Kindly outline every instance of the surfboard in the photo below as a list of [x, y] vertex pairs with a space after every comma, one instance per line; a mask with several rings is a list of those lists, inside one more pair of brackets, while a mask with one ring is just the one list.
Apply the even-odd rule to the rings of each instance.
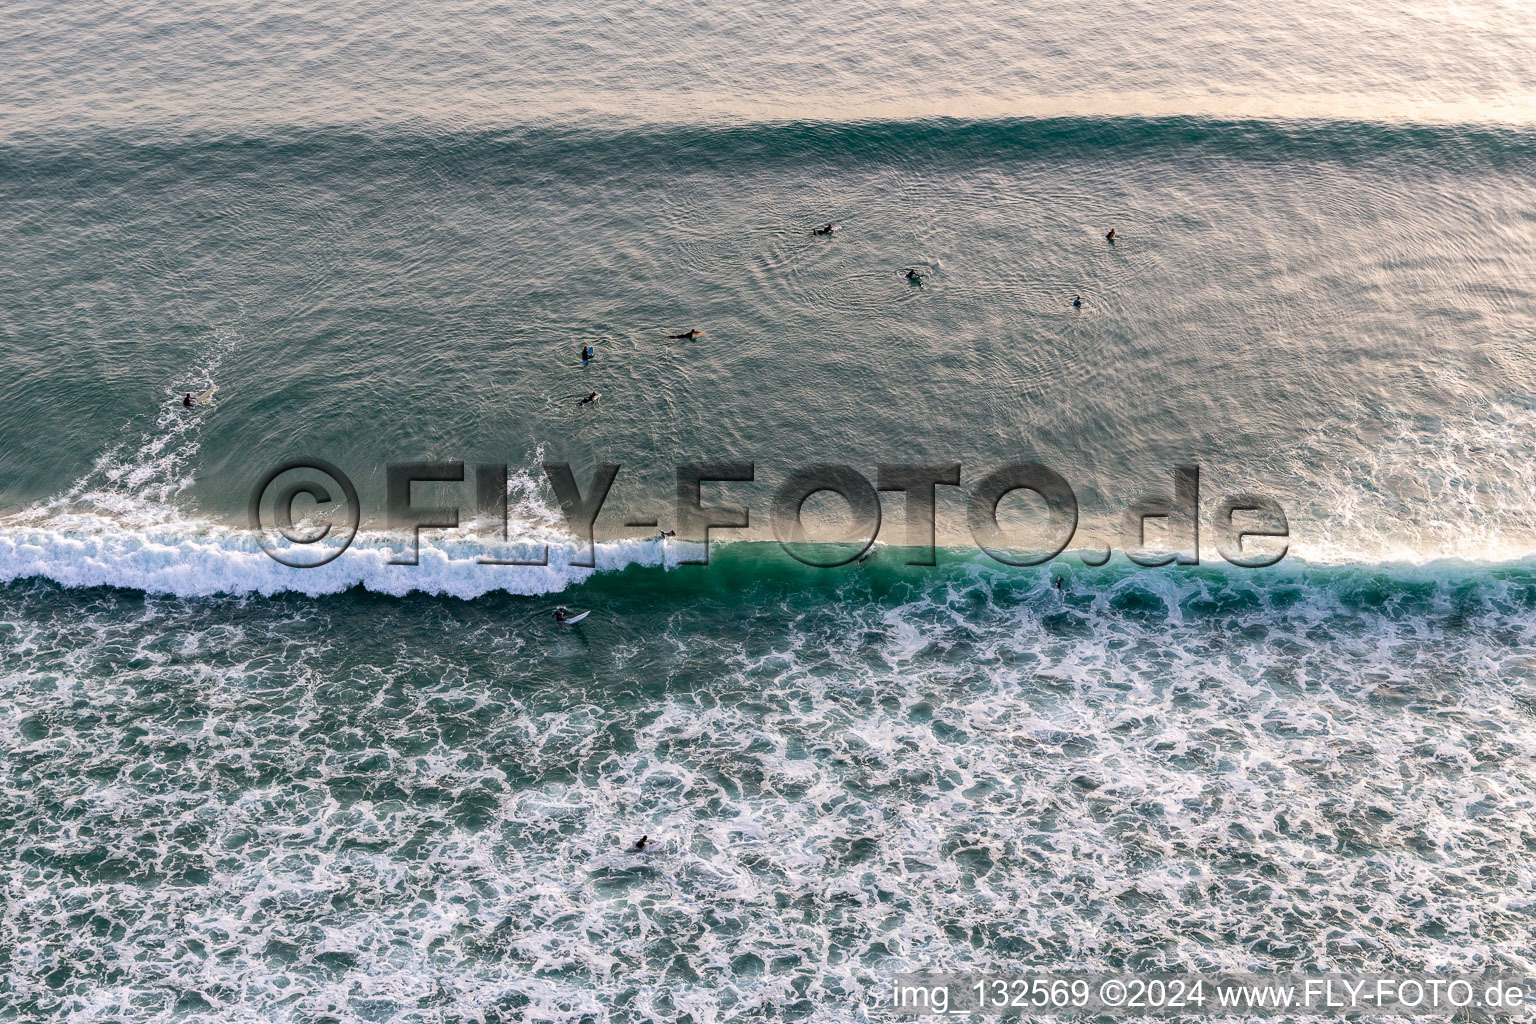
[[218, 389], [217, 385], [212, 385], [202, 392], [193, 398], [193, 405], [198, 406], [208, 404], [211, 400], [213, 395]]
[[584, 619], [590, 614], [590, 609], [571, 616], [564, 620], [564, 624], [569, 625], [581, 622]]

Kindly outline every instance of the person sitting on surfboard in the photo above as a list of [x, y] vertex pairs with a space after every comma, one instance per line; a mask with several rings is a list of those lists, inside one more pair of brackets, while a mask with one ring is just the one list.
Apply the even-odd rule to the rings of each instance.
[[1112, 244], [1116, 241], [1116, 232], [1114, 228], [1111, 228], [1104, 237]]
[[184, 407], [191, 407], [195, 404], [191, 393], [185, 393], [183, 400]]
[[579, 406], [590, 404], [596, 401], [599, 395], [596, 391], [592, 391], [585, 397], [579, 400], [576, 404]]
[[645, 852], [649, 846], [654, 845], [650, 841], [648, 835], [642, 835], [633, 845], [631, 849], [635, 852]]
[[907, 281], [921, 284], [922, 279], [915, 268], [908, 268], [905, 273], [905, 277]]
[[670, 339], [676, 339], [693, 340], [699, 337], [703, 336], [704, 332], [697, 329], [691, 329], [685, 333], [670, 335], [666, 336]]

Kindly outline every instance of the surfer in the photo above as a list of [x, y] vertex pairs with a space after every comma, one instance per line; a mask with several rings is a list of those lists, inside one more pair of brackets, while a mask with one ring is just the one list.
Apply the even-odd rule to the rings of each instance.
[[907, 268], [905, 272], [905, 279], [909, 282], [920, 284], [922, 283], [922, 279], [915, 268]]
[[1061, 576], [1056, 576], [1053, 581], [1053, 588], [1059, 591], [1062, 589], [1063, 580]]
[[195, 405], [192, 393], [185, 393], [183, 400], [184, 407], [191, 407]]
[[831, 235], [836, 229], [836, 225], [830, 222], [822, 227], [814, 229], [813, 233], [817, 235]]
[[658, 534], [658, 539], [664, 540], [675, 536], [675, 531], [660, 530]]
[[554, 619], [559, 624], [564, 624], [568, 617], [568, 612], [564, 606], [558, 606], [554, 612]]
[[578, 406], [594, 403], [598, 399], [599, 395], [597, 391], [591, 391], [587, 396], [579, 400], [576, 404]]
[[685, 333], [668, 335], [669, 339], [693, 340], [703, 336], [704, 331], [696, 329], [691, 329]]
[[631, 848], [635, 852], [644, 852], [654, 845], [649, 839], [648, 835], [643, 835], [637, 839]]
[[1080, 295], [1075, 295], [1074, 299], [1072, 303], [1073, 307], [1077, 309], [1081, 308], [1083, 304]]
[[1116, 230], [1112, 228], [1106, 233], [1105, 238], [1109, 243], [1114, 244], [1116, 237]]
[[581, 359], [584, 361], [590, 360], [595, 355], [595, 349], [591, 346], [583, 344], [581, 352]]

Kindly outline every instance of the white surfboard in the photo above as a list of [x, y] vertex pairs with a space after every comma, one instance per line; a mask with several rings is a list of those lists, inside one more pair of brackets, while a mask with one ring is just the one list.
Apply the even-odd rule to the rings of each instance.
[[564, 620], [564, 624], [568, 625], [578, 623], [587, 617], [591, 612], [587, 610], [571, 616]]

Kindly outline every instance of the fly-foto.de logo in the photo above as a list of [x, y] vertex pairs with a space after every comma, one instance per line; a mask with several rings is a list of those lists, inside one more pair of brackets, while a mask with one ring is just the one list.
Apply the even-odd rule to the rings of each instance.
[[[935, 565], [939, 487], [961, 487], [961, 464], [879, 464], [874, 481], [848, 465], [821, 462], [790, 473], [775, 489], [767, 510], [773, 536], [790, 556], [808, 566], [835, 567], [863, 558], [880, 534], [884, 514], [880, 492], [899, 494], [904, 520], [903, 554], [905, 565]], [[358, 491], [344, 472], [325, 460], [304, 457], [275, 466], [253, 488], [249, 506], [250, 523], [264, 552], [293, 568], [315, 568], [339, 557], [357, 536], [363, 513]], [[989, 471], [965, 492], [965, 523], [977, 547], [998, 562], [1015, 566], [1039, 565], [1058, 556], [1071, 544], [1080, 524], [1077, 497], [1065, 477], [1041, 463], [1019, 461]], [[465, 506], [502, 541], [514, 540], [508, 510], [508, 468], [504, 465], [444, 461], [390, 463], [386, 468], [385, 529], [403, 540], [403, 550], [390, 565], [418, 565], [421, 531], [458, 529]], [[1200, 473], [1198, 466], [1176, 466], [1171, 494], [1146, 495], [1127, 505], [1117, 544], [1131, 561], [1144, 566], [1199, 564], [1201, 520]], [[704, 504], [703, 485], [757, 483], [754, 462], [692, 462], [676, 466], [674, 521], [661, 535], [701, 546], [696, 557], [679, 557], [679, 564], [708, 564], [711, 531], [750, 529], [753, 517], [750, 505]], [[1221, 497], [1208, 521], [1220, 557], [1238, 567], [1257, 568], [1275, 565], [1288, 553], [1289, 523], [1280, 502], [1262, 494], [1242, 493]], [[568, 563], [582, 568], [595, 566], [595, 524], [622, 470], [619, 464], [597, 464], [584, 488], [569, 463], [549, 462], [541, 466], [558, 502], [565, 526], [580, 546]], [[810, 537], [802, 516], [808, 499], [825, 492], [835, 495], [847, 506], [835, 536]], [[1000, 503], [1015, 492], [1027, 492], [1037, 513], [1028, 528], [1004, 525], [999, 516]], [[416, 503], [412, 489], [418, 483], [467, 485], [463, 504]], [[547, 542], [519, 558], [480, 557], [488, 565], [550, 565]], [[1112, 557], [1113, 546], [1079, 553], [1085, 563], [1098, 566]], [[1154, 549], [1146, 538], [1151, 520], [1162, 521], [1162, 539]], [[625, 527], [656, 529], [658, 519], [628, 520]]]

